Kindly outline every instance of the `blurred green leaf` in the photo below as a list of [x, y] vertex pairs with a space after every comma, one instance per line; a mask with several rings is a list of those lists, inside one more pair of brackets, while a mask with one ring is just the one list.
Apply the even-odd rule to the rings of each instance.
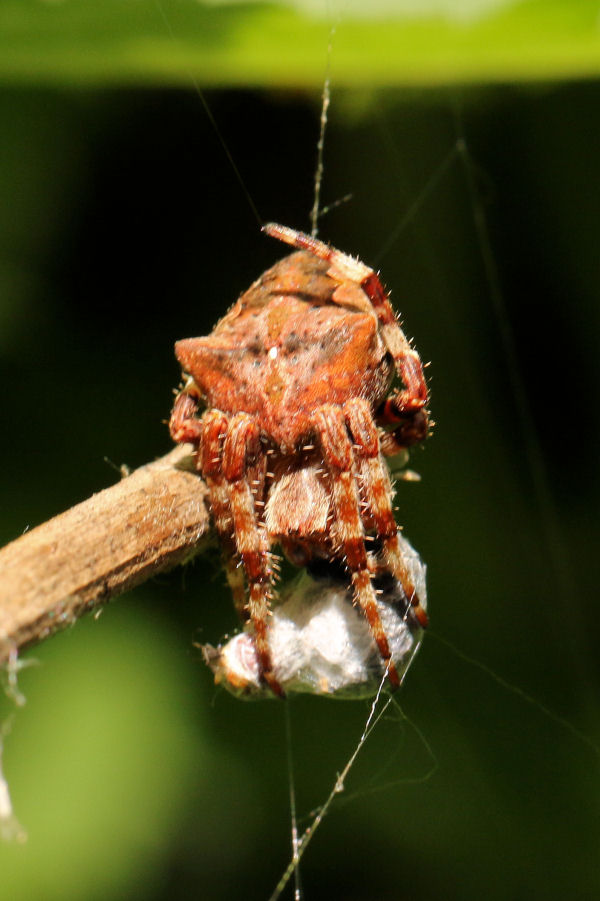
[[433, 85], [451, 82], [525, 80], [592, 76], [600, 70], [600, 39], [597, 4], [589, 0], [504, 0], [432, 0], [423, 3], [382, 0], [372, 4], [343, 3], [339, 9], [323, 0], [298, 0], [295, 6], [271, 3], [204, 4], [188, 0], [68, 0], [5, 0], [0, 7], [0, 78], [9, 81], [64, 84], [165, 83], [189, 85], [191, 74], [205, 85], [318, 86], [322, 83], [330, 23], [336, 21], [334, 72], [336, 84]]
[[[10, 786], [16, 815], [30, 836], [25, 845], [0, 843], [0, 871], [14, 901], [36, 898], [101, 898], [151, 885], [163, 868], [171, 845], [179, 839], [175, 828], [186, 806], [186, 794], [199, 766], [205, 774], [211, 766], [210, 752], [203, 747], [190, 691], [192, 666], [180, 653], [166, 624], [137, 617], [123, 604], [97, 623], [90, 619], [37, 650], [36, 657], [44, 665], [30, 670], [18, 680], [27, 697], [27, 705], [16, 713], [11, 734], [5, 742], [4, 771]], [[0, 696], [2, 714], [10, 707]]]

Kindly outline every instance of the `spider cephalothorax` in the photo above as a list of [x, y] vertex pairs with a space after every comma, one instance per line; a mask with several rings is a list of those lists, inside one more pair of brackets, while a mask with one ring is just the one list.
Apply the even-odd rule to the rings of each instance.
[[[372, 574], [383, 569], [399, 581], [420, 626], [428, 624], [401, 551], [392, 508], [392, 489], [384, 456], [395, 455], [427, 437], [427, 389], [419, 356], [407, 341], [376, 273], [366, 265], [307, 235], [279, 225], [267, 225], [265, 232], [299, 249], [265, 272], [239, 299], [209, 336], [178, 341], [175, 352], [188, 378], [175, 403], [169, 424], [174, 441], [194, 444], [198, 468], [207, 482], [213, 520], [222, 545], [228, 579], [239, 614], [252, 622], [262, 676], [275, 693], [283, 694], [272, 670], [268, 627], [274, 564], [271, 546], [278, 542], [291, 561], [301, 566], [318, 557], [345, 562], [351, 578], [356, 602], [365, 614], [394, 688], [400, 684], [377, 608]], [[378, 555], [367, 553], [366, 541], [377, 538]], [[403, 385], [388, 395], [394, 372]], [[198, 419], [200, 405], [207, 407]]]

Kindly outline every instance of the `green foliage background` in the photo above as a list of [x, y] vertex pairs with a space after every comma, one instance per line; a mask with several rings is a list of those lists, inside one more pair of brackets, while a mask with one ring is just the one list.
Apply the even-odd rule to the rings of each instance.
[[[326, 143], [324, 201], [354, 196], [322, 221], [322, 235], [380, 269], [430, 371], [436, 434], [411, 460], [424, 481], [398, 487], [399, 520], [428, 564], [432, 627], [400, 698], [408, 723], [392, 716], [381, 724], [304, 861], [306, 899], [589, 898], [598, 895], [598, 468], [599, 104], [597, 7], [590, 2], [500, 3], [486, 15], [466, 16], [467, 4], [423, 5], [420, 18], [341, 15], [333, 48], [331, 121]], [[262, 218], [307, 228], [329, 24], [295, 9], [253, 4], [208, 7], [190, 2], [3, 2], [0, 7], [0, 365], [4, 430], [0, 486], [0, 537], [5, 542], [118, 478], [103, 458], [135, 467], [170, 448], [164, 423], [179, 376], [171, 349], [175, 338], [205, 333], [242, 290], [282, 252], [261, 234], [190, 81], [195, 76]], [[236, 623], [215, 557], [162, 577], [30, 653], [43, 664], [21, 674], [28, 705], [16, 713], [2, 760], [18, 816], [29, 832], [28, 843], [0, 845], [0, 896], [15, 899], [267, 898], [289, 857], [289, 824], [283, 708], [274, 701], [246, 705], [215, 690], [192, 641], [216, 641]], [[291, 704], [299, 812], [304, 815], [323, 800], [361, 733], [369, 705], [296, 698]], [[540, 701], [533, 706], [460, 656], [446, 642]], [[458, 155], [441, 170], [458, 137], [466, 141], [473, 163], [466, 169]], [[488, 224], [495, 282], [487, 280], [481, 213]], [[596, 750], [543, 710], [544, 705], [596, 742]]]

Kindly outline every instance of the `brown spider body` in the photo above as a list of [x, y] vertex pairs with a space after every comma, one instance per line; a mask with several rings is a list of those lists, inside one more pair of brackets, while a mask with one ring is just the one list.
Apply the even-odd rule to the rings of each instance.
[[[277, 541], [291, 561], [302, 566], [316, 556], [344, 561], [351, 575], [356, 600], [368, 621], [394, 688], [399, 682], [379, 616], [371, 577], [376, 568], [388, 570], [398, 579], [420, 625], [427, 622], [400, 551], [391, 504], [392, 491], [384, 455], [396, 454], [427, 436], [427, 391], [419, 358], [406, 340], [376, 274], [365, 265], [308, 236], [280, 226], [266, 226], [268, 233], [300, 248], [272, 267], [245, 292], [209, 336], [178, 341], [175, 353], [189, 379], [176, 399], [169, 428], [175, 441], [190, 441], [197, 450], [198, 467], [207, 481], [214, 523], [222, 542], [228, 578], [239, 614], [251, 620], [264, 679], [278, 695], [283, 693], [272, 672], [267, 622], [272, 594], [273, 564], [270, 546]], [[375, 561], [365, 548], [370, 536], [380, 541], [382, 560]], [[386, 399], [395, 370], [404, 386]], [[207, 406], [201, 420], [197, 416], [200, 403]], [[393, 433], [382, 427], [393, 422]]]
[[323, 404], [343, 405], [350, 397], [361, 396], [378, 403], [386, 395], [394, 368], [378, 330], [377, 317], [358, 286], [353, 286], [340, 307], [334, 299], [336, 284], [327, 274], [328, 263], [303, 251], [288, 256], [269, 270], [247, 291], [207, 337], [181, 340], [176, 345], [176, 354], [184, 370], [190, 374], [209, 407], [231, 414], [244, 411], [255, 418], [261, 430], [281, 451], [293, 453], [312, 436], [311, 414]]

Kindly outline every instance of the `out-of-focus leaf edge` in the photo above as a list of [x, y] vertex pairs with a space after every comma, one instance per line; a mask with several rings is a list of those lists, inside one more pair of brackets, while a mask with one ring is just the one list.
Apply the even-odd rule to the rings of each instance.
[[[263, 3], [207, 7], [191, 0], [102, 0], [47, 2], [29, 0], [5, 0], [0, 7], [0, 82], [62, 85], [151, 84], [189, 85], [192, 76], [205, 86], [317, 87], [322, 84], [330, 26], [325, 20], [315, 21], [287, 8]], [[600, 34], [597, 5], [589, 0], [525, 0], [471, 23], [439, 18], [381, 21], [343, 19], [338, 23], [331, 72], [337, 86], [441, 85], [451, 83], [528, 81], [594, 77], [600, 70]]]

